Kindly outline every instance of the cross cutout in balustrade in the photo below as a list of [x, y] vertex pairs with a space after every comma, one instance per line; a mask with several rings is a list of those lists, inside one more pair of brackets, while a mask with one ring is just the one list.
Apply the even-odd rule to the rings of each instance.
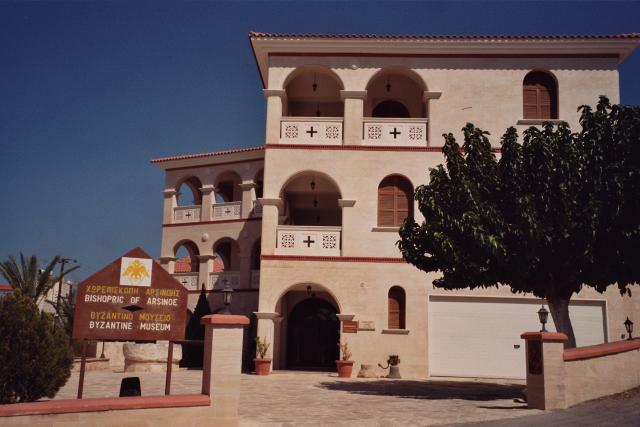
[[398, 131], [397, 130], [394, 126], [393, 132], [388, 132], [394, 136], [394, 139], [396, 139], [397, 135], [399, 135], [402, 133]]
[[306, 131], [306, 133], [310, 134], [310, 137], [313, 138], [314, 134], [319, 132], [315, 130], [314, 131], [313, 126], [311, 126], [310, 130]]
[[309, 236], [308, 235], [307, 240], [303, 240], [303, 243], [306, 243], [309, 248], [312, 243], [315, 243], [315, 241], [310, 239], [312, 238]]

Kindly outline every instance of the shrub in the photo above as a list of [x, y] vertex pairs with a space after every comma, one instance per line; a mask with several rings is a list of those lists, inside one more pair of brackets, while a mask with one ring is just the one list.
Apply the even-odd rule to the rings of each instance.
[[73, 355], [69, 338], [66, 334], [63, 326], [47, 313], [41, 312], [33, 301], [19, 291], [0, 299], [0, 404], [34, 401], [44, 397], [52, 398], [69, 378], [73, 361]]

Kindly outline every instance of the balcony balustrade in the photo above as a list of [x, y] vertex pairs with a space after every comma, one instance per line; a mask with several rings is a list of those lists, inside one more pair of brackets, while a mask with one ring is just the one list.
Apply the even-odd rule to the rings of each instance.
[[342, 145], [343, 135], [343, 118], [319, 117], [283, 117], [281, 121], [280, 142], [284, 144], [319, 145]]
[[393, 118], [363, 118], [363, 144], [375, 146], [402, 146], [425, 147], [428, 145], [427, 138], [427, 125], [428, 119], [424, 118], [411, 119]]
[[260, 274], [260, 270], [251, 270], [250, 279], [250, 288], [253, 289], [258, 289], [259, 287]]
[[277, 227], [277, 237], [276, 254], [289, 255], [316, 256], [340, 256], [341, 252], [341, 227], [313, 226], [287, 226], [283, 225]]
[[240, 272], [234, 271], [227, 271], [221, 272], [210, 273], [210, 289], [214, 289], [219, 290], [223, 289], [227, 284], [232, 288], [240, 288]]
[[201, 219], [201, 205], [195, 205], [193, 206], [179, 206], [174, 208], [174, 223], [180, 223], [199, 222]]
[[242, 203], [240, 200], [235, 202], [219, 203], [213, 205], [213, 221], [240, 219], [241, 217]]
[[179, 282], [188, 290], [199, 290], [198, 280], [198, 276], [199, 276], [197, 272], [193, 272], [189, 273], [173, 273], [173, 277]]

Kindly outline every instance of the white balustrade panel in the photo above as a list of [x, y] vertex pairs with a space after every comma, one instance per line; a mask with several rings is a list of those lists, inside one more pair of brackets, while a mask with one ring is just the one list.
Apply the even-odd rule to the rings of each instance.
[[198, 279], [198, 272], [194, 273], [173, 273], [173, 277], [179, 282], [188, 290], [199, 290]]
[[222, 220], [241, 219], [241, 210], [242, 204], [241, 200], [236, 202], [232, 202], [215, 204], [213, 206], [213, 221]]
[[325, 227], [303, 226], [278, 226], [277, 231], [277, 243], [276, 254], [298, 255], [321, 256], [340, 256], [341, 252], [341, 227]]
[[259, 287], [260, 274], [260, 270], [251, 270], [250, 284], [250, 288], [253, 289], [258, 289]]
[[240, 272], [218, 272], [216, 273], [210, 273], [210, 289], [223, 289], [227, 283], [230, 287], [235, 289], [240, 287]]
[[343, 122], [341, 118], [318, 118], [312, 117], [294, 118], [288, 117], [281, 120], [281, 135], [280, 142], [284, 144], [303, 144], [312, 145], [316, 144], [325, 145], [342, 145], [343, 133]]
[[257, 201], [253, 201], [253, 205], [252, 216], [255, 217], [262, 217], [262, 213], [263, 209], [262, 205], [256, 200]]
[[404, 146], [427, 147], [427, 119], [401, 119], [363, 118], [363, 145], [394, 146]]
[[201, 206], [197, 205], [195, 206], [180, 206], [174, 208], [174, 223], [200, 222], [201, 216]]

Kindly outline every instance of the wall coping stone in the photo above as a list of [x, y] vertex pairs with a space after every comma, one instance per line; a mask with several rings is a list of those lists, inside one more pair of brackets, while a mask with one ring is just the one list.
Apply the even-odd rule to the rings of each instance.
[[201, 325], [227, 326], [242, 326], [249, 325], [250, 321], [249, 321], [248, 317], [241, 315], [219, 314], [212, 315], [208, 315], [201, 318]]
[[202, 394], [187, 394], [183, 395], [155, 396], [142, 396], [110, 398], [72, 399], [40, 401], [14, 404], [0, 405], [0, 417], [36, 415], [45, 415], [101, 411], [143, 409], [156, 408], [209, 406], [211, 401], [209, 396]]
[[563, 361], [572, 361], [604, 356], [640, 349], [640, 339], [635, 339], [615, 342], [589, 346], [564, 350]]
[[552, 332], [526, 332], [521, 335], [522, 339], [533, 341], [554, 342], [558, 342], [567, 341], [568, 337], [564, 333]]

